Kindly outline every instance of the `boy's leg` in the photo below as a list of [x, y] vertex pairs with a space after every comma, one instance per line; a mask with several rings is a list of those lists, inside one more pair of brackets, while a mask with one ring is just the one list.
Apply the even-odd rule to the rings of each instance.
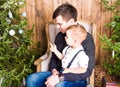
[[45, 84], [44, 84], [46, 80], [46, 78], [50, 76], [51, 74], [51, 72], [37, 72], [39, 73], [34, 73], [29, 75], [26, 80], [26, 83], [27, 87], [45, 87]]

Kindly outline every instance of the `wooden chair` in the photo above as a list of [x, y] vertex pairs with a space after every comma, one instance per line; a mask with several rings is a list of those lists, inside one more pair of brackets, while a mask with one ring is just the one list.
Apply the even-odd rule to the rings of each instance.
[[[34, 63], [36, 66], [37, 73], [38, 72], [43, 71], [47, 71], [49, 62], [51, 57], [51, 53], [52, 53], [50, 50], [50, 43], [49, 45], [50, 42], [54, 43], [55, 42], [55, 38], [57, 34], [59, 31], [59, 29], [57, 29], [54, 23], [50, 22], [46, 24], [46, 28], [45, 29], [47, 37], [47, 49], [46, 53], [34, 62]], [[86, 28], [87, 32], [89, 32], [91, 35], [94, 28], [95, 30], [94, 25], [93, 23], [88, 24], [84, 22], [80, 21], [79, 20], [79, 24], [85, 25], [83, 26]], [[93, 72], [88, 81], [88, 86], [86, 87], [94, 87], [94, 69]]]

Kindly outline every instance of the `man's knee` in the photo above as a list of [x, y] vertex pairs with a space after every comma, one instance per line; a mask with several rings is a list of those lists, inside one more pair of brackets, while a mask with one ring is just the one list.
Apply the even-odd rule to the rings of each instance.
[[37, 80], [35, 79], [39, 77], [34, 73], [32, 74], [31, 74], [27, 77], [26, 81], [27, 79], [27, 82], [31, 82]]

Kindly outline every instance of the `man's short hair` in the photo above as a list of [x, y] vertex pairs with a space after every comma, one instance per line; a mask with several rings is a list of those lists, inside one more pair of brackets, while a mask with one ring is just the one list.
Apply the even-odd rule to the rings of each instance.
[[54, 11], [53, 15], [53, 19], [54, 19], [58, 16], [61, 15], [62, 17], [66, 22], [73, 18], [76, 22], [77, 20], [77, 11], [75, 7], [68, 3], [65, 3], [61, 5]]

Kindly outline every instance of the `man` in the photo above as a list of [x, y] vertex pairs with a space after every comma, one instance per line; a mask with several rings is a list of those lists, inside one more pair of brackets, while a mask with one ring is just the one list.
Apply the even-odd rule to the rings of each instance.
[[[84, 48], [86, 54], [88, 55], [89, 59], [89, 64], [86, 72], [84, 73], [75, 74], [71, 73], [62, 73], [62, 83], [61, 80], [61, 76], [59, 77], [61, 69], [62, 71], [61, 63], [61, 59], [60, 61], [54, 53], [52, 53], [52, 55], [49, 66], [49, 71], [45, 72], [41, 72], [32, 74], [28, 76], [27, 81], [27, 87], [58, 87], [86, 87], [87, 84], [86, 79], [88, 76], [89, 78], [91, 74], [94, 67], [94, 59], [95, 49], [94, 42], [91, 35], [88, 32], [87, 34], [87, 38], [83, 41], [82, 45]], [[54, 11], [53, 15], [53, 19], [54, 19], [56, 23], [56, 27], [60, 29], [60, 31], [57, 35], [55, 41], [55, 45], [56, 43], [57, 48], [61, 53], [63, 49], [66, 46], [65, 37], [66, 34], [65, 34], [67, 27], [68, 27], [73, 24], [76, 23], [77, 19], [77, 10], [71, 5], [66, 3], [61, 5]]]

